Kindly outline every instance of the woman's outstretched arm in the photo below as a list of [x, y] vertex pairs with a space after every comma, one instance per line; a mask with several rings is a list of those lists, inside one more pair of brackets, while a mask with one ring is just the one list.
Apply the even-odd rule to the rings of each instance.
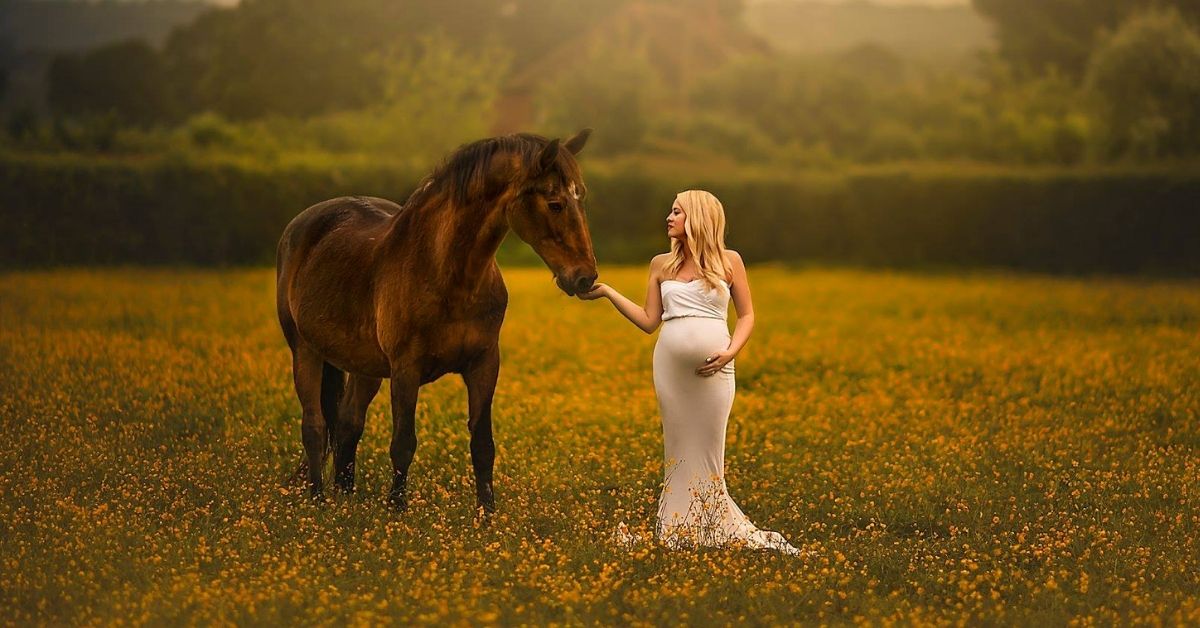
[[578, 294], [578, 298], [585, 300], [593, 300], [603, 297], [608, 298], [615, 308], [632, 323], [647, 334], [653, 333], [661, 323], [663, 309], [659, 284], [661, 267], [666, 257], [666, 254], [657, 256], [651, 261], [647, 287], [646, 303], [644, 307], [638, 305], [610, 286], [598, 282], [590, 292]]

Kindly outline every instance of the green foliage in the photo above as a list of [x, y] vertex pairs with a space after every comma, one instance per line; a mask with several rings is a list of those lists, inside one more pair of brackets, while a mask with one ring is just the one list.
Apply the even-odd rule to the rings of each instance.
[[778, 50], [794, 53], [825, 53], [843, 50], [867, 43], [873, 43], [908, 54], [926, 57], [953, 58], [974, 51], [992, 47], [993, 41], [990, 24], [969, 5], [950, 3], [852, 1], [836, 2], [781, 0], [757, 0], [747, 7], [743, 18], [751, 29]]
[[181, 130], [186, 139], [191, 145], [201, 149], [217, 147], [228, 148], [235, 148], [237, 143], [238, 129], [219, 115], [214, 113], [206, 113], [190, 118]]
[[242, 159], [269, 164], [282, 160], [314, 159], [321, 161], [372, 158], [423, 169], [457, 145], [487, 135], [506, 57], [501, 50], [468, 54], [442, 38], [425, 37], [419, 51], [407, 50], [397, 55], [380, 54], [373, 62], [380, 77], [388, 77], [391, 86], [372, 106], [311, 116], [272, 115], [250, 120], [232, 120], [214, 110], [194, 114], [174, 126], [141, 127], [125, 125], [113, 114], [80, 114], [43, 119], [27, 108], [9, 113], [4, 126], [6, 145], [29, 154], [78, 151], [136, 155], [170, 155], [183, 160], [212, 157]]
[[[861, 264], [1002, 266], [1041, 271], [1200, 273], [1200, 250], [1192, 242], [1200, 227], [1194, 199], [1200, 196], [1200, 173], [1194, 168], [1049, 170], [893, 167], [821, 173], [650, 172], [628, 169], [588, 171], [589, 219], [598, 258], [610, 262], [641, 262], [663, 249], [661, 221], [675, 192], [694, 187], [709, 189], [722, 199], [730, 218], [729, 243], [753, 260], [815, 260]], [[78, 157], [9, 159], [0, 162], [0, 224], [8, 225], [0, 265], [112, 263], [271, 263], [278, 234], [293, 216], [313, 202], [344, 194], [367, 194], [403, 200], [424, 171], [387, 162], [332, 159], [273, 165], [217, 159], [106, 160]]]
[[[568, 3], [543, 1], [507, 4], [486, 0], [437, 1], [349, 0], [258, 0], [241, 2], [237, 7], [213, 11], [171, 34], [162, 54], [181, 82], [179, 88], [192, 112], [214, 110], [231, 119], [248, 119], [274, 115], [304, 117], [376, 106], [390, 78], [377, 72], [380, 51], [403, 59], [408, 45], [437, 32], [469, 54], [493, 53], [498, 45], [508, 50], [501, 56], [531, 59], [548, 46], [559, 45], [562, 37], [580, 29], [601, 4], [595, 0]], [[490, 60], [482, 68], [497, 70]], [[540, 10], [554, 4], [553, 10]]]
[[827, 147], [833, 154], [850, 159], [862, 158], [868, 138], [868, 125], [879, 117], [874, 113], [897, 87], [883, 79], [839, 66], [838, 61], [795, 57], [761, 58], [752, 56], [712, 72], [691, 91], [689, 102], [694, 109], [710, 111], [730, 118], [749, 120], [777, 145], [793, 144], [806, 147]]
[[351, 145], [369, 152], [403, 151], [428, 163], [443, 152], [443, 148], [487, 135], [492, 120], [502, 78], [507, 73], [510, 56], [507, 51], [494, 45], [473, 50], [463, 49], [444, 36], [427, 35], [417, 39], [414, 46], [394, 47], [369, 57], [370, 65], [381, 78], [381, 90], [378, 104], [367, 108], [358, 115], [341, 116], [343, 122], [361, 124], [360, 133], [340, 133], [339, 138], [350, 138]]
[[1086, 78], [1086, 86], [1098, 105], [1105, 130], [1103, 150], [1109, 156], [1125, 155], [1146, 158], [1190, 156], [1200, 154], [1200, 34], [1176, 11], [1149, 11], [1133, 16], [1093, 54]]
[[[77, 150], [146, 155], [166, 153], [185, 161], [196, 155], [276, 163], [282, 160], [379, 159], [421, 170], [458, 143], [489, 135], [508, 115], [532, 104], [535, 118], [520, 129], [561, 136], [586, 126], [597, 129], [589, 154], [704, 164], [768, 165], [772, 168], [953, 160], [1064, 165], [1134, 155], [1158, 158], [1194, 155], [1200, 148], [1190, 66], [1175, 66], [1195, 52], [1194, 34], [1187, 34], [1189, 9], [1160, 35], [1154, 28], [1101, 40], [1094, 34], [1129, 9], [1106, 0], [1085, 17], [1074, 0], [1050, 0], [1031, 8], [1022, 0], [1001, 6], [989, 0], [978, 2], [1000, 27], [1003, 56], [929, 61], [872, 43], [825, 55], [687, 53], [685, 45], [663, 47], [660, 29], [675, 3], [647, 5], [600, 22], [611, 6], [603, 0], [531, 0], [519, 3], [364, 0], [247, 0], [232, 8], [212, 10], [171, 34], [161, 52], [134, 42], [58, 57], [51, 75], [57, 121], [9, 119], [6, 145], [29, 151]], [[687, 15], [704, 17], [692, 32], [697, 46], [713, 33], [745, 34], [735, 22], [739, 2], [698, 0]], [[1104, 41], [1085, 89], [1063, 55], [1045, 49], [1046, 41], [1090, 54], [1093, 41]], [[751, 44], [729, 50], [758, 50]]]
[[108, 45], [87, 52], [63, 54], [54, 57], [48, 72], [48, 103], [59, 114], [77, 115], [113, 114], [128, 123], [146, 123], [167, 119], [173, 114], [174, 106], [171, 100], [168, 82], [168, 72], [157, 53], [145, 43], [137, 40]]
[[1092, 124], [1075, 83], [1053, 70], [1045, 75], [1022, 78], [1015, 76], [1006, 64], [990, 65], [983, 82], [970, 98], [977, 106], [982, 124], [971, 139], [975, 143], [971, 156], [992, 161], [1017, 161], [1027, 163], [1077, 163], [1085, 158], [1088, 144], [1092, 141]]
[[41, 124], [38, 115], [32, 108], [22, 107], [11, 112], [6, 118], [5, 125], [6, 139], [17, 145], [33, 140], [39, 133]]
[[271, 113], [288, 116], [313, 115], [337, 109], [363, 106], [377, 86], [361, 64], [365, 47], [382, 43], [368, 31], [356, 31], [363, 16], [355, 10], [363, 3], [347, 2], [343, 11], [329, 11], [328, 3], [287, 0], [263, 0], [241, 3], [237, 8], [213, 10], [170, 35], [162, 54], [179, 80], [177, 87], [190, 112], [212, 110], [234, 119], [259, 117]]
[[65, 50], [78, 50], [131, 39], [141, 39], [157, 46], [163, 41], [171, 29], [192, 20], [199, 14], [212, 9], [212, 3], [202, 0], [150, 1], [100, 0], [82, 2], [75, 0], [4, 0], [0, 5], [0, 21], [5, 39], [9, 39], [14, 49]]
[[695, 154], [705, 152], [721, 155], [746, 163], [760, 163], [781, 155], [778, 145], [757, 126], [748, 121], [717, 113], [700, 111], [702, 112], [679, 112], [656, 117], [651, 132], [660, 148], [665, 141], [681, 147], [680, 152]]
[[116, 147], [119, 125], [116, 113], [90, 114], [69, 118], [55, 118], [52, 125], [54, 142], [66, 150], [90, 153], [98, 152], [102, 153], [111, 151]]
[[169, 151], [186, 160], [190, 154], [241, 156], [272, 163], [287, 155], [293, 158], [304, 155], [327, 159], [334, 155], [384, 158], [416, 168], [425, 167], [454, 146], [487, 134], [500, 79], [508, 59], [502, 50], [484, 49], [474, 54], [463, 50], [443, 36], [426, 36], [409, 45], [375, 53], [369, 61], [381, 84], [379, 98], [371, 106], [307, 117], [274, 115], [251, 120], [230, 120], [215, 111], [193, 115], [163, 139], [148, 135], [123, 137], [122, 149], [137, 152]]
[[[712, 73], [693, 90], [690, 104], [694, 109], [754, 125], [776, 145], [825, 150], [841, 160], [867, 163], [919, 159], [968, 159], [1006, 162], [1071, 164], [1083, 160], [1091, 126], [1075, 85], [1056, 75], [1020, 80], [999, 64], [976, 76], [934, 70], [911, 63], [873, 47], [863, 47], [835, 57], [749, 58]], [[781, 156], [769, 150], [758, 150], [757, 161], [781, 160]], [[725, 149], [741, 157], [747, 145], [735, 139]]]
[[1190, 20], [1200, 20], [1200, 3], [1188, 0], [973, 0], [973, 4], [981, 13], [995, 22], [1002, 53], [1019, 67], [1039, 72], [1052, 67], [1078, 78], [1085, 72], [1092, 51], [1105, 34], [1115, 29], [1129, 16], [1151, 7], [1174, 7]]
[[662, 97], [659, 79], [643, 56], [623, 51], [600, 48], [590, 52], [585, 71], [572, 73], [545, 86], [537, 96], [540, 126], [564, 134], [574, 129], [589, 127], [603, 129], [589, 144], [589, 152], [604, 155], [631, 151], [639, 147], [645, 139], [654, 109]]

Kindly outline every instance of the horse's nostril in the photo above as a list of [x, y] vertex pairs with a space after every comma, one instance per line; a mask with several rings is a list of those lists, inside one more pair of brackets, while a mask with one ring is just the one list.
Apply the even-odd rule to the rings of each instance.
[[586, 292], [590, 290], [593, 285], [597, 275], [591, 275], [589, 276], [582, 276], [577, 279], [575, 287], [577, 293]]

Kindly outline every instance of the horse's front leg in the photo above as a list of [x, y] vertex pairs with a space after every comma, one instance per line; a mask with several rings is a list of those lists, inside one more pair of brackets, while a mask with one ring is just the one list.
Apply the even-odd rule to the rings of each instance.
[[404, 510], [407, 506], [406, 491], [408, 472], [414, 457], [417, 444], [415, 425], [415, 415], [418, 392], [420, 384], [419, 376], [414, 373], [415, 369], [401, 370], [394, 369], [391, 376], [391, 391], [393, 426], [393, 431], [390, 448], [390, 455], [393, 467], [393, 484], [389, 494], [389, 503], [398, 510]]
[[493, 489], [493, 474], [495, 451], [492, 429], [492, 403], [498, 377], [500, 363], [499, 344], [491, 347], [469, 365], [463, 376], [468, 392], [470, 447], [477, 491], [477, 506], [490, 513], [495, 511], [495, 501]]

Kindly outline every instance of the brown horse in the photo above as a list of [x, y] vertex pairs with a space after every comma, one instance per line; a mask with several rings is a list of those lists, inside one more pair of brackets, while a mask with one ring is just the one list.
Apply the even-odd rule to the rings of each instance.
[[277, 249], [277, 311], [292, 356], [295, 386], [302, 409], [302, 437], [305, 453], [296, 476], [306, 478], [313, 498], [322, 497], [322, 468], [329, 452], [333, 453], [335, 487], [348, 493], [354, 490], [355, 460], [368, 406], [385, 378], [391, 378], [393, 429], [390, 450], [394, 481], [389, 496], [392, 505], [404, 509], [407, 474], [416, 450], [415, 411], [419, 387], [449, 373], [461, 373], [468, 392], [468, 425], [478, 504], [488, 511], [495, 510], [492, 484], [494, 459], [491, 406], [500, 366], [499, 335], [509, 296], [494, 256], [510, 228], [534, 249], [554, 275], [558, 287], [570, 296], [591, 288], [598, 272], [581, 200], [585, 189], [575, 156], [583, 147], [591, 131], [587, 128], [563, 143], [528, 133], [485, 139], [460, 147], [424, 179], [402, 207], [383, 199], [359, 196], [334, 198], [311, 206], [294, 218], [284, 231]]

